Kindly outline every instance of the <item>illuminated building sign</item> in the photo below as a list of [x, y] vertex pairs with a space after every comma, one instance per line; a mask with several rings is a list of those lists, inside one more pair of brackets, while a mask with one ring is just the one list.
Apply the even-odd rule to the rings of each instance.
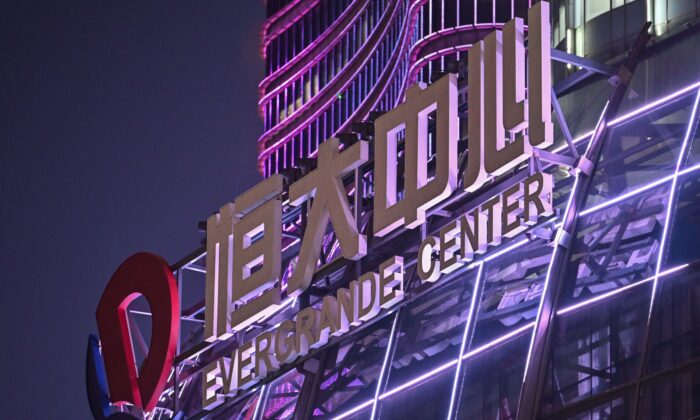
[[[522, 19], [515, 19], [471, 48], [469, 56], [469, 158], [463, 177], [465, 191], [477, 191], [486, 182], [528, 160], [534, 147], [546, 148], [553, 143], [550, 97], [549, 32], [547, 8], [541, 3], [530, 10], [528, 98], [525, 94], [525, 73], [524, 29]], [[381, 237], [399, 228], [414, 228], [425, 223], [425, 212], [450, 196], [457, 187], [457, 147], [459, 126], [456, 75], [447, 75], [429, 87], [417, 85], [408, 90], [405, 102], [375, 121], [374, 164], [376, 187], [374, 214], [374, 234]], [[205, 332], [207, 340], [221, 340], [278, 310], [280, 303], [281, 204], [282, 176], [273, 175], [236, 199], [207, 221], [207, 304]], [[377, 315], [382, 308], [390, 308], [403, 299], [403, 260], [396, 255], [380, 266], [378, 272], [367, 272], [332, 296], [326, 296], [320, 308], [307, 307], [298, 313], [295, 320], [285, 320], [275, 330], [266, 332], [240, 345], [230, 355], [208, 365], [203, 372], [203, 408], [212, 408], [239, 390], [249, 388], [265, 376], [326, 343], [330, 335], [339, 335]], [[552, 175], [538, 172], [449, 223], [437, 237], [427, 237], [420, 246], [417, 270], [422, 281], [433, 282], [506, 238], [515, 236], [544, 216], [552, 215]], [[324, 234], [331, 221], [344, 259], [356, 260], [366, 256], [366, 237], [359, 232], [341, 179], [368, 161], [369, 143], [361, 140], [341, 152], [338, 138], [320, 144], [317, 168], [289, 187], [290, 204], [295, 207], [313, 198], [296, 266], [287, 286], [287, 296], [298, 296], [309, 287], [318, 264]], [[433, 178], [428, 177], [428, 117], [434, 112], [436, 124], [436, 168]], [[399, 135], [405, 136], [404, 191], [400, 200], [397, 193], [397, 148]], [[440, 255], [436, 262], [432, 257], [433, 251]]]
[[[408, 89], [405, 102], [375, 120], [373, 236], [382, 237], [398, 229], [415, 229], [426, 222], [426, 213], [452, 195], [459, 188], [473, 194], [496, 176], [503, 175], [530, 159], [536, 152], [552, 145], [549, 4], [540, 2], [529, 10], [527, 76], [523, 20], [516, 18], [471, 47], [468, 57], [468, 157], [463, 173], [459, 173], [457, 145], [459, 134], [457, 75], [449, 74], [427, 87], [419, 84]], [[342, 179], [369, 161], [370, 143], [362, 140], [342, 149], [338, 139], [332, 138], [320, 144], [316, 168], [289, 186], [289, 206], [306, 206], [308, 217], [296, 262], [286, 284], [282, 284], [282, 260], [283, 176], [274, 174], [236, 198], [207, 220], [206, 286], [204, 340], [209, 342], [222, 341], [280, 310], [283, 296], [294, 299], [308, 289], [318, 268], [322, 245], [330, 223], [339, 243], [342, 258], [358, 261], [367, 255], [367, 237], [360, 230]], [[240, 344], [232, 353], [206, 365], [203, 374], [202, 406], [209, 410], [222, 403], [224, 398], [248, 388], [276, 370], [328, 342], [330, 336], [339, 336], [398, 304], [404, 297], [404, 260], [397, 254], [322, 300], [321, 306], [302, 309], [293, 320], [285, 320], [273, 329]], [[422, 282], [437, 282], [442, 274], [452, 272], [487, 250], [533, 226], [540, 218], [552, 215], [553, 175], [535, 169], [527, 178], [483, 201], [464, 214], [458, 215], [434, 236], [424, 237], [417, 254], [417, 271]], [[165, 352], [146, 387], [134, 373], [133, 356], [123, 350], [131, 343], [122, 317], [113, 322], [120, 328], [109, 327], [107, 309], [123, 311], [134, 296], [145, 291], [134, 289], [101, 301], [98, 317], [110, 383], [120, 384], [115, 404], [132, 403], [149, 412], [172, 364], [172, 346], [150, 350]], [[430, 118], [436, 122], [434, 172], [428, 173], [430, 141], [427, 128]], [[167, 308], [153, 307], [154, 319], [178, 309], [176, 302]], [[400, 139], [404, 139], [404, 172], [397, 174]], [[172, 335], [160, 337], [154, 325], [154, 339], [167, 342]]]

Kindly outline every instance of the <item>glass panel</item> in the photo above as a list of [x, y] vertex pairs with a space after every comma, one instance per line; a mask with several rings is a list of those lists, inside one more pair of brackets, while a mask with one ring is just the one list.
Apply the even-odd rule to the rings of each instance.
[[418, 386], [404, 390], [393, 395], [382, 401], [379, 407], [378, 418], [389, 419], [429, 419], [446, 418], [447, 414], [454, 376], [455, 369], [453, 368], [437, 375]]
[[621, 395], [616, 394], [604, 399], [603, 402], [598, 403], [594, 408], [588, 408], [590, 404], [583, 404], [585, 407], [580, 408], [576, 406], [571, 407], [551, 415], [540, 417], [546, 419], [550, 418], [554, 419], [559, 418], [565, 418], [573, 420], [598, 420], [602, 419], [611, 420], [625, 420], [630, 418], [631, 413], [630, 409], [634, 400], [633, 394], [634, 388], [631, 388]]
[[220, 420], [236, 418], [242, 420], [252, 420], [253, 418], [260, 394], [259, 390], [250, 396], [234, 405], [228, 407], [219, 412], [212, 414], [210, 418], [213, 420]]
[[[628, 112], [672, 93], [698, 81], [699, 75], [697, 70], [700, 66], [700, 42], [698, 42], [699, 34], [686, 31], [683, 36], [666, 45], [656, 53], [646, 58], [637, 66], [625, 99], [621, 105], [620, 114]], [[636, 33], [638, 33], [645, 18], [644, 8], [645, 2], [638, 0], [631, 5], [625, 6], [627, 10], [639, 8], [639, 18], [628, 19], [624, 24], [628, 35], [632, 35], [633, 40]]]
[[654, 381], [648, 381], [642, 388], [640, 392], [640, 405], [638, 418], [647, 419], [696, 419], [700, 413], [700, 368], [687, 368], [675, 374], [663, 376]]
[[690, 148], [688, 153], [688, 157], [685, 163], [685, 168], [693, 167], [700, 164], [700, 130], [698, 130], [697, 123], [696, 124], [693, 140], [692, 138], [691, 142], [689, 146]]
[[610, 0], [585, 0], [585, 18], [587, 21], [610, 10]]
[[569, 289], [564, 291], [562, 305], [598, 294], [648, 278], [655, 273], [658, 251], [666, 213], [665, 209], [671, 183], [666, 183], [629, 198], [611, 206], [580, 217], [574, 239], [572, 260], [567, 268], [566, 278], [575, 280], [570, 282]]
[[691, 174], [679, 179], [677, 186], [678, 192], [675, 214], [672, 220], [674, 225], [670, 232], [669, 244], [670, 242], [668, 257], [664, 267], [670, 268], [680, 264], [691, 262], [700, 258], [700, 212], [698, 212], [698, 203], [700, 203], [700, 177], [699, 173]]
[[650, 357], [647, 365], [647, 373], [653, 373], [673, 368], [696, 359], [700, 356], [700, 306], [696, 305], [700, 297], [700, 273], [691, 267], [672, 275], [659, 279], [660, 291], [656, 301], [650, 336]]
[[488, 23], [492, 22], [493, 16], [493, 5], [492, 0], [477, 0], [477, 23]]
[[415, 299], [403, 309], [398, 330], [396, 348], [388, 375], [387, 390], [423, 374], [458, 357], [477, 271], [472, 269], [457, 278], [428, 292]]
[[[594, 80], [587, 82], [581, 87], [558, 98], [563, 111], [564, 116], [572, 136], [575, 139], [594, 129], [597, 123], [612, 90], [610, 85], [607, 80]], [[557, 118], [553, 116], [554, 124], [556, 128], [555, 134], [556, 146], [564, 145], [564, 139], [558, 126]], [[563, 70], [567, 66], [555, 64], [554, 69], [560, 68]], [[566, 74], [562, 73], [561, 78]]]
[[491, 262], [487, 263], [483, 271], [484, 279], [484, 288], [471, 347], [472, 349], [495, 339], [512, 330], [535, 320], [545, 276], [551, 258], [552, 248], [546, 245], [545, 240], [537, 240], [528, 243], [514, 251], [504, 255]]
[[[343, 417], [343, 420], [365, 420], [370, 419], [371, 415], [372, 405], [368, 405], [368, 407], [358, 411], [350, 415]], [[322, 415], [322, 412], [318, 409], [316, 409], [313, 414], [315, 418]], [[338, 411], [338, 414], [342, 414], [342, 412]], [[328, 417], [331, 418], [333, 417]]]
[[680, 20], [685, 20], [692, 19], [696, 14], [696, 5], [694, 0], [674, 0], [668, 2], [668, 10], [667, 17], [669, 21]]
[[303, 385], [304, 379], [304, 375], [299, 373], [295, 368], [271, 383], [265, 402], [265, 408], [262, 415], [264, 419], [289, 419], [293, 417], [298, 397]]
[[524, 367], [531, 335], [528, 329], [527, 332], [495, 348], [464, 361], [463, 366], [464, 377], [457, 402], [457, 419], [514, 419], [517, 411], [518, 400], [521, 389], [524, 372]]
[[551, 346], [552, 352], [544, 387], [543, 396], [540, 408], [544, 415], [574, 402], [586, 399], [637, 378], [646, 326], [652, 283], [646, 283], [614, 297], [560, 316], [556, 319]]
[[644, 115], [622, 123], [613, 128], [606, 139], [594, 176], [594, 185], [587, 199], [586, 208], [661, 178], [672, 174], [675, 169], [682, 139], [686, 131], [694, 97], [690, 95], [675, 102]]
[[393, 321], [395, 315], [390, 315], [372, 324], [360, 332], [354, 334], [346, 340], [335, 346], [329, 347], [320, 358], [325, 365], [318, 392], [315, 402], [314, 416], [325, 416], [342, 413], [373, 398], [376, 390], [377, 380], [380, 374]]

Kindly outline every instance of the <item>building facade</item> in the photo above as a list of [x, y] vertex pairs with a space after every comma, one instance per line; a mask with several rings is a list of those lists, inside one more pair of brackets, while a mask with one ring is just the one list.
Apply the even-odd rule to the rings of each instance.
[[[700, 70], [699, 3], [683, 0], [553, 0], [550, 4], [554, 146], [496, 179], [476, 194], [459, 191], [426, 213], [426, 222], [420, 228], [400, 230], [380, 238], [371, 236], [375, 178], [370, 164], [343, 179], [360, 231], [368, 233], [367, 256], [357, 262], [340, 258], [339, 242], [331, 230], [324, 237], [319, 268], [307, 293], [284, 301], [280, 310], [224, 341], [203, 341], [205, 246], [171, 266], [179, 281], [182, 304], [180, 337], [173, 370], [155, 410], [148, 416], [225, 419], [321, 418], [574, 419], [685, 419], [700, 415], [700, 181]], [[261, 31], [261, 50], [267, 74], [260, 84], [259, 110], [265, 126], [259, 141], [259, 169], [264, 178], [280, 172], [289, 185], [314, 168], [319, 144], [336, 135], [345, 147], [360, 139], [373, 141], [372, 121], [404, 101], [408, 87], [418, 82], [430, 85], [451, 72], [459, 75], [459, 164], [468, 156], [467, 56], [473, 45], [514, 18], [527, 19], [528, 1], [393, 0], [266, 0], [268, 18]], [[202, 409], [202, 372], [207, 363], [234, 350], [250, 337], [273, 328], [305, 308], [321, 305], [323, 298], [396, 253], [406, 261], [404, 302], [351, 331], [208, 410]], [[437, 236], [454, 215], [463, 214], [532, 172], [534, 166], [554, 178], [553, 214], [434, 283], [421, 282], [416, 273], [416, 253], [425, 237]], [[283, 202], [283, 284], [294, 270], [307, 209]], [[435, 121], [429, 122], [428, 174], [435, 170]], [[580, 162], [580, 156], [593, 156], [591, 171], [582, 175], [562, 162]], [[397, 165], [404, 165], [400, 144]]]

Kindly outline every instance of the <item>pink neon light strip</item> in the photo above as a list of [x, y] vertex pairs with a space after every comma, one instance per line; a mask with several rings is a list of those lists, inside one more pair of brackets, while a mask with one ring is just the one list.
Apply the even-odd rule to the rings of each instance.
[[[407, 77], [408, 83], [415, 83], [416, 75], [426, 63], [449, 54], [466, 51], [470, 48], [472, 44], [464, 44], [439, 50], [426, 55], [418, 60], [418, 54], [423, 47], [435, 39], [458, 32], [463, 32], [476, 31], [486, 29], [492, 29], [497, 30], [501, 29], [506, 25], [503, 23], [495, 23], [495, 21], [491, 23], [481, 23], [458, 26], [439, 30], [431, 33], [417, 41], [411, 48], [409, 52], [410, 60], [413, 64], [410, 67]], [[494, 0], [493, 8], [496, 2]], [[524, 29], [527, 30], [527, 25]]]
[[340, 43], [351, 29], [356, 25], [357, 21], [367, 8], [368, 2], [365, 0], [364, 6], [357, 12], [354, 19], [322, 50], [316, 53], [315, 57], [311, 57], [307, 64], [305, 65], [281, 84], [269, 92], [264, 92], [264, 89], [276, 78], [294, 64], [304, 58], [311, 52], [313, 48], [323, 42], [329, 33], [342, 23], [348, 13], [352, 11], [352, 8], [347, 8], [335, 22], [328, 27], [326, 31], [305, 48], [302, 52], [296, 55], [289, 61], [269, 75], [264, 78], [259, 84], [261, 99], [257, 102], [261, 106], [269, 100], [271, 96], [288, 86], [324, 58], [329, 51]]
[[[260, 33], [263, 40], [261, 47], [261, 52], [265, 58], [266, 48], [270, 41], [281, 32], [303, 17], [319, 0], [293, 0], [278, 11], [264, 22]], [[311, 2], [311, 5], [306, 7], [301, 13], [297, 13], [292, 22], [284, 27], [281, 31], [277, 31], [273, 34], [268, 34], [268, 29], [295, 7], [304, 1]]]
[[[292, 124], [293, 120], [292, 116], [310, 107], [321, 99], [324, 94], [330, 91], [332, 84], [328, 83], [312, 98], [290, 114], [287, 118], [264, 133], [257, 142], [263, 143], [272, 136], [272, 134]], [[327, 105], [336, 100], [335, 95], [325, 103], [319, 106], [317, 110], [309, 117], [301, 122], [286, 135], [277, 141], [272, 145], [265, 148], [258, 158], [259, 159], [267, 155], [270, 150], [275, 149], [280, 145], [286, 142], [287, 139], [292, 137], [302, 130], [323, 112], [325, 112]], [[359, 72], [363, 71], [373, 54], [367, 54], [362, 58], [359, 52], [352, 60], [358, 59], [359, 63], [357, 70], [343, 81], [337, 90], [340, 92], [344, 91], [350, 83], [352, 83]], [[392, 9], [386, 9], [381, 19], [391, 21], [398, 12], [401, 6], [397, 5]], [[377, 40], [377, 45], [381, 45], [384, 40], [386, 34], [395, 23], [389, 22], [384, 28]], [[344, 73], [338, 73], [331, 81], [337, 80]], [[370, 36], [374, 36], [375, 32], [380, 29], [377, 25]], [[363, 51], [369, 48], [367, 44], [363, 44]], [[390, 12], [392, 16], [387, 16]]]
[[[294, 136], [313, 120], [326, 111], [326, 104], [320, 108], [288, 135], [271, 145], [266, 147], [259, 153], [258, 158], [259, 161], [266, 158], [287, 141], [287, 139]], [[400, 43], [403, 50], [403, 44], [407, 41], [409, 32], [406, 29], [406, 24], [414, 21], [414, 14], [416, 8], [428, 0], [413, 0], [408, 12], [407, 17], [404, 21], [400, 31], [403, 35], [403, 39]], [[363, 69], [367, 61], [372, 57], [369, 54], [358, 69], [345, 83], [340, 90], [342, 91], [353, 81], [355, 76]], [[356, 110], [348, 120], [352, 120], [356, 117], [357, 111]], [[265, 133], [258, 141], [264, 142]], [[389, 85], [387, 84], [382, 91], [382, 96]], [[388, 24], [383, 34], [392, 26]], [[398, 60], [394, 65], [394, 72]], [[318, 95], [313, 98], [318, 98]]]
[[[410, 39], [412, 32], [405, 28], [412, 28], [418, 15], [419, 8], [428, 0], [417, 0], [409, 8], [407, 16], [402, 25], [400, 33], [404, 34], [400, 41], [395, 46], [390, 55], [389, 62], [396, 55], [400, 56]], [[386, 93], [391, 87], [394, 80], [397, 69], [401, 63], [401, 60], [397, 58], [392, 62], [390, 71], [387, 73], [388, 68], [387, 66], [379, 77], [380, 80], [388, 73], [391, 77], [388, 78], [383, 87], [379, 88], [379, 93], [369, 109], [375, 109]], [[363, 98], [362, 103], [355, 109], [345, 123], [336, 132], [341, 132], [347, 129], [351, 122], [360, 117], [364, 118], [369, 114], [368, 110], [363, 112], [363, 107], [373, 93]], [[407, 78], [405, 76], [399, 91], [403, 93]], [[316, 151], [315, 152], [311, 155], [315, 155]]]

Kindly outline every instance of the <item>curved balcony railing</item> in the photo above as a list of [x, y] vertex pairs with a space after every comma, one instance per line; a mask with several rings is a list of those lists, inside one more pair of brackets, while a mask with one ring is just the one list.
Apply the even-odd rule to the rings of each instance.
[[[391, 14], [385, 12], [372, 35], [379, 33], [397, 34], [390, 45], [374, 39], [365, 43], [349, 64], [344, 67], [314, 96], [283, 117], [283, 121], [266, 120], [266, 131], [260, 139], [259, 148], [259, 167], [264, 175], [294, 164], [294, 160], [304, 156], [313, 156], [319, 141], [348, 129], [352, 123], [366, 118], [371, 111], [391, 109], [403, 98], [407, 86], [417, 81], [419, 73], [426, 65], [434, 66], [433, 61], [464, 53], [473, 44], [494, 30], [499, 29], [515, 15], [522, 16], [529, 5], [529, 1], [517, 1], [501, 4], [495, 0], [487, 4], [475, 3], [473, 9], [447, 2], [435, 3], [428, 0], [405, 0], [399, 14], [395, 5]], [[261, 103], [267, 118], [274, 114]], [[363, 69], [369, 64], [374, 66], [369, 74]], [[372, 50], [382, 50], [382, 56], [375, 56]], [[279, 101], [267, 106], [277, 105], [279, 113]], [[312, 134], [321, 138], [308, 139]], [[298, 73], [303, 78], [304, 70]], [[380, 62], [372, 62], [380, 57]], [[370, 82], [366, 80], [368, 76], [372, 78]], [[457, 10], [447, 9], [454, 6]], [[294, 143], [287, 147], [287, 142]]]
[[[389, 61], [391, 65], [386, 67], [382, 73], [375, 87], [348, 119], [337, 131], [342, 132], [348, 130], [352, 122], [363, 119], [368, 116], [370, 112], [378, 108], [390, 108], [396, 105], [396, 103], [403, 95], [405, 77], [408, 63], [405, 58], [407, 48], [414, 33], [418, 9], [429, 0], [418, 0], [410, 4], [408, 12], [401, 31], [402, 35], [401, 42], [395, 48]], [[384, 99], [390, 103], [382, 105], [379, 104]]]
[[319, 62], [334, 48], [338, 45], [354, 26], [367, 8], [370, 0], [363, 0], [353, 3], [351, 8], [346, 9], [338, 20], [333, 23], [330, 27], [307, 47], [277, 70], [262, 80], [259, 86], [260, 99], [258, 103], [261, 108], [275, 95], [299, 79], [302, 75]]
[[[261, 33], [261, 55], [266, 61], [266, 75], [270, 75], [291, 62], [319, 38], [325, 38], [329, 33], [329, 28], [335, 27], [338, 22], [341, 27], [348, 24], [347, 20], [342, 18], [348, 14], [348, 10], [356, 7], [355, 3], [362, 0], [324, 0], [317, 3], [298, 6], [299, 10], [290, 19], [281, 19], [267, 30], [275, 30], [274, 34]], [[369, 0], [370, 6], [378, 0]], [[380, 4], [387, 0], [379, 0]]]
[[416, 83], [418, 73], [424, 64], [435, 59], [450, 55], [459, 52], [468, 51], [469, 47], [480, 40], [493, 31], [502, 29], [505, 23], [481, 23], [443, 29], [432, 33], [421, 39], [410, 48], [409, 60], [411, 69], [408, 76], [408, 85]]
[[261, 56], [266, 57], [267, 46], [273, 39], [300, 19], [311, 9], [321, 1], [319, 0], [292, 0], [291, 2], [279, 10], [272, 16], [266, 19], [261, 29]]
[[274, 127], [263, 134], [259, 140], [262, 153], [279, 144], [295, 134], [325, 109], [328, 104], [337, 98], [339, 92], [343, 92], [348, 84], [352, 82], [354, 77], [367, 63], [374, 53], [381, 45], [387, 32], [392, 25], [397, 23], [395, 17], [399, 10], [399, 2], [389, 2], [389, 6], [385, 11], [378, 25], [365, 43], [341, 71], [312, 98]]

